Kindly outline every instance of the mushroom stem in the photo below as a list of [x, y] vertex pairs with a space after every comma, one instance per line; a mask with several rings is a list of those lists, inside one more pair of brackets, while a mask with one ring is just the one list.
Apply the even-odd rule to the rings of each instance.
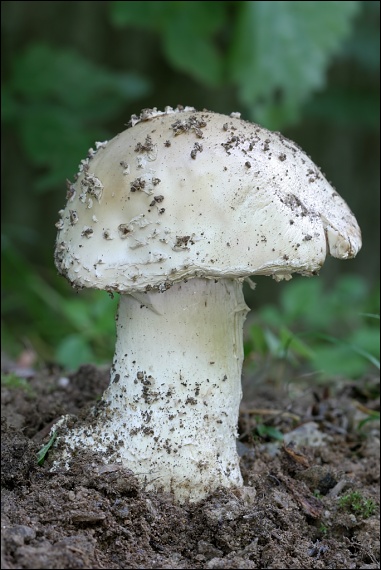
[[218, 487], [243, 486], [236, 449], [237, 423], [241, 391], [241, 374], [243, 358], [243, 324], [248, 310], [243, 297], [241, 281], [236, 279], [215, 280], [195, 278], [185, 282], [179, 283], [162, 293], [155, 291], [134, 295], [121, 295], [117, 319], [117, 340], [110, 385], [103, 396], [103, 405], [94, 430], [90, 437], [75, 429], [76, 435], [69, 434], [69, 445], [87, 444], [94, 450], [104, 452], [107, 462], [120, 461], [146, 483], [146, 488], [173, 492], [178, 501], [191, 500], [196, 502]]

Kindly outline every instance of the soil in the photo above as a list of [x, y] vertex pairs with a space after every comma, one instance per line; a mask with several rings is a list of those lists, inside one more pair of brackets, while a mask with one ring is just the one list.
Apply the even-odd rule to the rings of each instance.
[[[102, 465], [97, 458], [78, 453], [73, 470], [51, 473], [53, 450], [49, 452], [43, 465], [38, 465], [36, 454], [49, 439], [49, 428], [65, 413], [75, 414], [98, 399], [108, 383], [108, 370], [87, 365], [66, 377], [61, 370], [15, 371], [26, 378], [21, 383], [8, 374], [2, 384], [2, 535], [1, 568], [6, 569], [74, 569], [169, 568], [173, 569], [330, 568], [379, 569], [379, 426], [375, 421], [362, 422], [378, 407], [376, 378], [368, 377], [359, 382], [342, 381], [336, 389], [293, 382], [285, 384], [269, 379], [260, 383], [246, 382], [240, 416], [238, 449], [245, 484], [252, 492], [219, 490], [197, 504], [177, 505], [170, 494], [147, 492], [129, 471], [117, 465]], [[284, 435], [284, 441], [277, 441], [280, 433]]]

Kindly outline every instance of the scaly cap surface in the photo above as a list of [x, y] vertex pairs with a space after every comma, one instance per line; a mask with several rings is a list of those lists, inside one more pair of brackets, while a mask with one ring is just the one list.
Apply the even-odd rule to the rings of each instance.
[[89, 287], [127, 293], [155, 288], [164, 290], [176, 282], [194, 277], [221, 278], [242, 278], [257, 274], [270, 275], [277, 279], [289, 279], [293, 272], [308, 275], [318, 273], [328, 253], [342, 259], [354, 257], [361, 247], [361, 233], [355, 218], [347, 205], [308, 156], [295, 144], [281, 135], [240, 119], [238, 112], [229, 116], [187, 107], [185, 109], [147, 110], [131, 118], [130, 127], [106, 143], [98, 143], [81, 164], [77, 182], [68, 185], [68, 201], [59, 221], [55, 257], [57, 269], [76, 287]]

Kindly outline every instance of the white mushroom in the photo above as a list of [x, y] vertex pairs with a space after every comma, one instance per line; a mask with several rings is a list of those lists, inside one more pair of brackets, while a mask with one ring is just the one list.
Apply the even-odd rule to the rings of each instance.
[[[76, 287], [89, 287], [121, 293], [117, 319], [117, 339], [110, 384], [89, 425], [79, 423], [64, 435], [67, 461], [77, 446], [101, 452], [105, 462], [121, 462], [154, 489], [171, 490], [179, 501], [200, 499], [219, 486], [242, 486], [242, 481], [236, 447], [238, 409], [241, 397], [242, 329], [247, 310], [242, 293], [242, 280], [252, 275], [270, 275], [277, 280], [290, 278], [293, 272], [308, 276], [318, 274], [327, 254], [344, 259], [354, 257], [361, 247], [361, 232], [350, 209], [298, 145], [253, 123], [242, 121], [236, 113], [229, 116], [189, 108], [173, 110], [169, 107], [163, 112], [145, 110], [140, 117], [134, 116], [129, 128], [99, 148], [79, 175], [59, 227], [56, 251], [56, 268]], [[82, 193], [96, 195], [90, 210]], [[73, 223], [73, 211], [82, 223]]]

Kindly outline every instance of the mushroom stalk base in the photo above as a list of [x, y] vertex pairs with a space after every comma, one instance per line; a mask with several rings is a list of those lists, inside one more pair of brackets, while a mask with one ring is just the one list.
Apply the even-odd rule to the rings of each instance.
[[171, 491], [180, 502], [185, 500], [198, 501], [218, 487], [243, 486], [236, 449], [237, 423], [241, 393], [241, 374], [243, 358], [243, 325], [248, 309], [244, 301], [241, 281], [232, 279], [209, 280], [196, 278], [173, 286], [165, 292], [151, 292], [134, 295], [121, 295], [117, 318], [117, 341], [109, 386], [97, 411], [97, 418], [89, 434], [89, 427], [76, 427], [66, 440], [70, 447], [86, 446], [103, 453], [107, 463], [121, 462], [146, 484], [146, 489]]

